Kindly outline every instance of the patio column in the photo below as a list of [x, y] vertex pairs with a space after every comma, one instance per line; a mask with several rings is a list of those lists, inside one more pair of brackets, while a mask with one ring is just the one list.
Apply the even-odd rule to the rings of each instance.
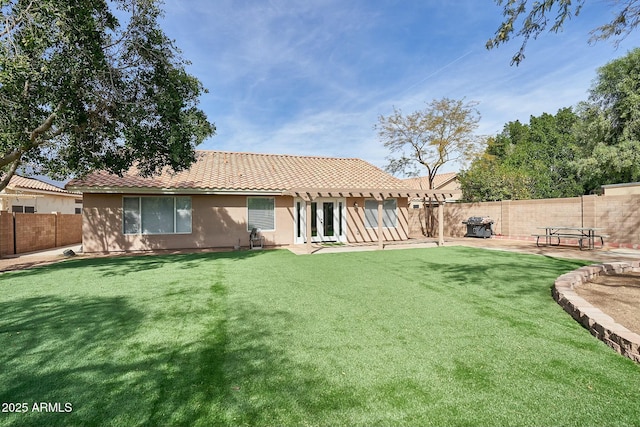
[[438, 212], [438, 246], [444, 246], [444, 215], [445, 201], [444, 199], [439, 203]]

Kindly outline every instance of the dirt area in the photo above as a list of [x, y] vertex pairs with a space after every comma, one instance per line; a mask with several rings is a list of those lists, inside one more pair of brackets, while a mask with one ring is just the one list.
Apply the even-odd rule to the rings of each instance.
[[603, 312], [610, 316], [617, 322], [633, 332], [640, 334], [640, 273], [627, 273], [618, 275], [603, 275], [590, 282], [584, 284], [575, 288], [576, 293]]

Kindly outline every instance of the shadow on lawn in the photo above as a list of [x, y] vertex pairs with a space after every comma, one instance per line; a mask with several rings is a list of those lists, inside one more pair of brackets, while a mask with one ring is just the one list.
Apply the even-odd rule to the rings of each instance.
[[[458, 255], [454, 258], [447, 258], [443, 262], [421, 261], [420, 269], [442, 276], [445, 280], [438, 283], [430, 283], [426, 279], [422, 285], [435, 289], [444, 286], [450, 288], [458, 288], [462, 286], [468, 291], [472, 291], [475, 286], [482, 289], [491, 290], [493, 295], [498, 298], [510, 298], [538, 294], [550, 295], [549, 292], [558, 276], [590, 263], [576, 260], [572, 260], [496, 251], [482, 251], [477, 249], [459, 248], [458, 251], [467, 256]], [[545, 286], [539, 286], [540, 281], [544, 281]]]
[[[0, 380], [0, 402], [27, 402], [31, 410], [33, 403], [47, 402], [73, 405], [71, 413], [37, 412], [2, 414], [0, 426], [46, 425], [216, 425], [309, 423], [322, 411], [343, 410], [359, 405], [357, 395], [341, 384], [330, 384], [326, 378], [303, 363], [292, 361], [284, 347], [283, 326], [298, 321], [285, 312], [268, 312], [258, 306], [239, 303], [228, 309], [226, 290], [220, 280], [214, 281], [208, 302], [195, 311], [186, 302], [162, 313], [163, 318], [150, 324], [149, 314], [132, 307], [125, 298], [115, 297], [29, 298], [0, 303], [0, 364], [3, 368]], [[202, 329], [190, 339], [160, 336], [149, 340], [148, 335], [163, 334], [160, 328], [181, 322], [188, 328], [185, 317], [195, 320], [193, 327]], [[197, 324], [197, 318], [206, 312], [215, 312], [202, 324]], [[228, 311], [233, 313], [233, 327], [229, 326]]]
[[100, 272], [106, 277], [113, 276], [124, 276], [130, 273], [158, 269], [166, 265], [179, 263], [181, 269], [188, 269], [201, 266], [205, 263], [217, 260], [223, 260], [240, 261], [267, 253], [268, 251], [232, 251], [227, 252], [207, 252], [176, 254], [135, 254], [104, 257], [71, 259], [56, 263], [24, 270], [13, 271], [9, 274], [24, 276], [36, 276], [44, 272], [58, 271], [79, 268], [88, 268], [95, 269]]

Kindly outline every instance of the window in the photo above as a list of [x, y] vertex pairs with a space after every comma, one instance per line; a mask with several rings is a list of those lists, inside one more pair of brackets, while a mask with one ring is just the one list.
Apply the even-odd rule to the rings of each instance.
[[123, 197], [123, 228], [124, 234], [178, 234], [191, 233], [192, 229], [192, 220], [191, 197], [176, 197], [167, 196], [163, 197]]
[[75, 208], [75, 214], [82, 214], [82, 208]]
[[250, 197], [247, 199], [248, 215], [248, 231], [251, 231], [254, 227], [262, 230], [275, 230], [275, 202], [273, 197]]
[[35, 208], [36, 207], [32, 206], [12, 205], [11, 210], [11, 212], [16, 213], [35, 213]]
[[[383, 227], [388, 228], [392, 228], [397, 226], [397, 199], [386, 199], [383, 203]], [[378, 200], [365, 200], [365, 226], [368, 228], [378, 228]]]

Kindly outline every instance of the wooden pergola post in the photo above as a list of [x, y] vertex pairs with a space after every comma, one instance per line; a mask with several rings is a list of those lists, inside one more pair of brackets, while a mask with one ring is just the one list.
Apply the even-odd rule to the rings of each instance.
[[377, 221], [378, 243], [378, 249], [383, 251], [384, 247], [383, 224], [383, 209], [384, 199], [380, 194], [376, 198], [378, 202]]
[[443, 197], [443, 201], [439, 203], [438, 210], [438, 246], [444, 246], [444, 215], [445, 201]]

